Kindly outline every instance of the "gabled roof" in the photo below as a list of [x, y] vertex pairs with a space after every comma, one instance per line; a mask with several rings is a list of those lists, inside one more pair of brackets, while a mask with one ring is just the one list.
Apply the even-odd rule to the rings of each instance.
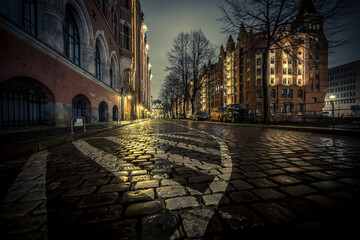
[[231, 35], [230, 35], [227, 43], [234, 43], [234, 41]]
[[299, 8], [299, 11], [297, 17], [297, 22], [302, 21], [305, 14], [318, 14], [316, 9], [312, 1], [313, 0], [303, 0]]

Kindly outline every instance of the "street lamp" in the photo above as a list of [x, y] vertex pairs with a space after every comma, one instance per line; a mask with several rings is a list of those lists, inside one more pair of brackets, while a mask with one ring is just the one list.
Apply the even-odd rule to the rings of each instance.
[[330, 102], [332, 106], [332, 121], [334, 125], [334, 104], [333, 99], [337, 98], [336, 97], [335, 95], [332, 95], [328, 97], [333, 100], [330, 101]]

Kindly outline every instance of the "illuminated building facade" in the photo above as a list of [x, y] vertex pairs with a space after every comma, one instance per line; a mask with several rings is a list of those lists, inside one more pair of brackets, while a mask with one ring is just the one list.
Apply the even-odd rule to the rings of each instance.
[[218, 63], [206, 67], [203, 72], [204, 88], [208, 88], [208, 96], [209, 105], [203, 102], [197, 109], [201, 108], [209, 113], [213, 107], [224, 106], [234, 103], [244, 103], [255, 114], [260, 118], [264, 112], [262, 79], [263, 74], [267, 74], [269, 110], [271, 116], [270, 120], [297, 120], [321, 116], [327, 89], [328, 43], [323, 31], [322, 16], [318, 15], [310, 0], [305, 3], [299, 11], [297, 23], [307, 30], [296, 34], [290, 34], [290, 29], [298, 26], [288, 26], [280, 33], [284, 36], [280, 47], [272, 46], [268, 56], [267, 73], [262, 72], [262, 56], [260, 35], [246, 30], [243, 24], [239, 31], [236, 45], [231, 35], [226, 45], [226, 50], [221, 46]]
[[[110, 122], [131, 117], [125, 113], [135, 111], [132, 100], [138, 104], [149, 104], [148, 96], [150, 85], [150, 74], [148, 68], [143, 70], [135, 64], [148, 64], [149, 60], [148, 54], [144, 52], [141, 60], [139, 44], [147, 40], [143, 33], [144, 19], [141, 13], [139, 1], [131, 0], [98, 0], [82, 1], [76, 0], [54, 1], [46, 0], [42, 1], [32, 0], [5, 0], [0, 2], [0, 41], [5, 50], [0, 53], [0, 64], [1, 68], [0, 83], [0, 114], [1, 128], [8, 127], [30, 125], [42, 125], [69, 126], [72, 117], [84, 117], [87, 123]], [[144, 98], [139, 98], [141, 90], [147, 94]], [[133, 114], [136, 118], [142, 116]]]
[[330, 114], [327, 116], [332, 116], [332, 104], [334, 104], [334, 117], [346, 117], [355, 116], [359, 117], [360, 115], [360, 60], [353, 62], [334, 67], [328, 70], [328, 92], [325, 98], [325, 108], [322, 110]]

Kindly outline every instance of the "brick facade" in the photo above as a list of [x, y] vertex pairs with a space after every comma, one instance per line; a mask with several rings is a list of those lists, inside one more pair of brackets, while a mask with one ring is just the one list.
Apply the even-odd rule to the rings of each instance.
[[[145, 106], [150, 106], [150, 80], [149, 57], [147, 53], [145, 29], [147, 30], [141, 10], [139, 0], [102, 0], [80, 1], [75, 0], [61, 1], [9, 1], [1, 1], [0, 22], [0, 42], [5, 50], [0, 52], [1, 73], [0, 77], [1, 127], [8, 127], [32, 124], [40, 124], [60, 126], [69, 126], [72, 118], [76, 116], [84, 116], [87, 122], [95, 123], [101, 121], [110, 122], [114, 120], [145, 117]], [[33, 18], [29, 18], [25, 11], [29, 11]]]
[[[322, 17], [314, 13], [307, 13], [302, 17], [303, 25], [307, 30], [302, 33], [289, 34], [290, 26], [280, 33], [285, 37], [279, 44], [282, 48], [273, 45], [268, 56], [267, 71], [269, 104], [270, 120], [274, 121], [303, 120], [321, 116], [325, 96], [327, 92], [328, 44], [323, 31]], [[213, 108], [233, 103], [244, 103], [259, 120], [264, 112], [263, 106], [262, 65], [263, 58], [261, 49], [256, 50], [255, 44], [258, 44], [259, 35], [247, 30], [242, 26], [237, 37], [237, 42], [230, 36], [225, 49], [221, 46], [218, 63], [210, 64], [203, 69], [203, 84], [202, 100], [197, 102], [196, 111], [201, 109], [209, 113]], [[284, 49], [289, 49], [288, 53]]]

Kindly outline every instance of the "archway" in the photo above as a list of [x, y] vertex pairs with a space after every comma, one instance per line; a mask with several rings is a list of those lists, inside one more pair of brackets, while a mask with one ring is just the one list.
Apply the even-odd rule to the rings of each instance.
[[114, 104], [113, 111], [113, 121], [118, 121], [119, 116], [118, 115], [118, 107], [115, 105]]
[[108, 120], [108, 106], [104, 101], [100, 103], [99, 108], [99, 122], [107, 122]]
[[54, 123], [54, 95], [45, 85], [38, 81], [30, 78], [24, 78], [15, 78], [4, 81], [0, 85], [0, 111], [1, 127], [21, 126], [28, 125], [50, 125]]
[[80, 94], [76, 96], [75, 96], [72, 101], [72, 116], [75, 117], [84, 117], [86, 123], [90, 123], [91, 121], [91, 104], [89, 100], [85, 95], [81, 94]]

